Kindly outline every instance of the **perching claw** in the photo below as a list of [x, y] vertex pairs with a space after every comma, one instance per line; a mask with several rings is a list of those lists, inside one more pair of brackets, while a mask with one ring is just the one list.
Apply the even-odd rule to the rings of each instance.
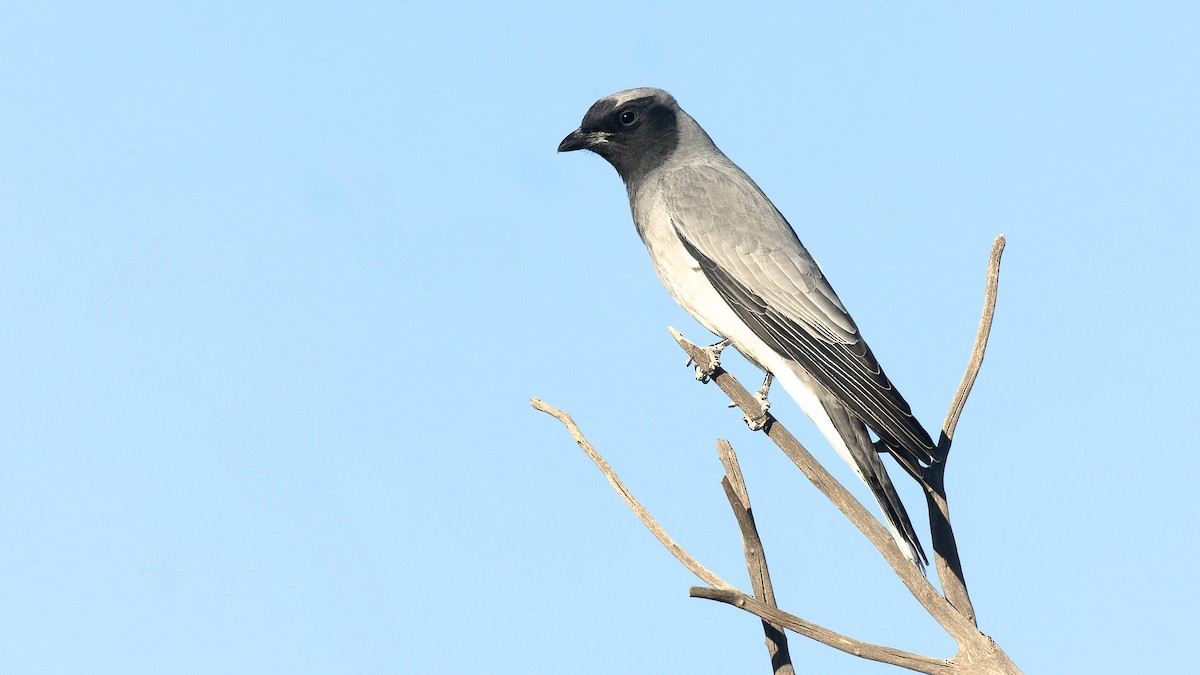
[[753, 417], [749, 414], [745, 414], [743, 418], [750, 430], [755, 431], [761, 430], [765, 425], [768, 417], [767, 413], [770, 407], [770, 403], [768, 399], [769, 390], [773, 379], [771, 374], [768, 371], [761, 386], [753, 396], [759, 403], [761, 407], [759, 414]]
[[[720, 356], [721, 352], [732, 344], [731, 340], [727, 339], [724, 339], [712, 345], [706, 347], [700, 348], [708, 354], [710, 361], [710, 368], [705, 370], [697, 363], [695, 379], [703, 383], [707, 383], [714, 372], [720, 365]], [[689, 357], [684, 366], [690, 365], [694, 361]]]
[[[767, 417], [767, 412], [771, 405], [768, 399], [768, 394], [773, 378], [771, 374], [767, 373], [761, 386], [753, 396], [760, 403], [760, 412], [756, 415], [744, 414], [743, 418], [748, 427], [752, 431], [757, 431], [762, 429], [765, 425]], [[739, 405], [732, 401], [727, 407], [734, 408]]]

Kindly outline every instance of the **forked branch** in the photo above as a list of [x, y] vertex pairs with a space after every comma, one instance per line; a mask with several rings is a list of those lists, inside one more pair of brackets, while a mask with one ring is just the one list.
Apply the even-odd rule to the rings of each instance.
[[[689, 570], [713, 587], [703, 591], [731, 594], [726, 596], [713, 596], [712, 599], [733, 598], [748, 598], [750, 602], [733, 604], [753, 613], [772, 611], [777, 614], [759, 614], [769, 623], [787, 627], [803, 635], [850, 654], [861, 655], [872, 654], [867, 658], [911, 669], [918, 659], [926, 659], [930, 669], [915, 668], [920, 672], [935, 673], [974, 672], [944, 668], [947, 661], [912, 655], [901, 650], [853, 639], [775, 608], [764, 602], [760, 602], [725, 582], [698, 562], [672, 539], [642, 505], [626, 489], [613, 469], [594, 448], [568, 414], [536, 398], [531, 398], [533, 407], [558, 419], [568, 430], [577, 443], [599, 468], [625, 502], [668, 550]], [[698, 597], [709, 597], [701, 595], [691, 592]], [[731, 485], [731, 491], [737, 492]]]
[[554, 417], [564, 424], [578, 445], [594, 462], [624, 501], [658, 540], [689, 570], [712, 587], [729, 590], [737, 589], [706, 568], [674, 541], [624, 485], [616, 473], [608, 463], [584, 436], [570, 415], [533, 397], [531, 401], [533, 407]]
[[[721, 482], [739, 527], [743, 543], [744, 555], [755, 598], [771, 608], [777, 608], [775, 597], [764, 550], [751, 507], [748, 491], [735, 451], [728, 441], [720, 438], [717, 443], [718, 455], [727, 473]], [[769, 656], [775, 675], [795, 675], [783, 626], [763, 619], [763, 627]]]
[[998, 235], [993, 243], [989, 260], [985, 289], [984, 305], [968, 365], [953, 399], [943, 423], [941, 437], [938, 442], [943, 456], [948, 452], [958, 422], [968, 397], [982, 365], [993, 321], [998, 292], [999, 273], [1001, 258], [1007, 241], [1003, 235]]
[[[974, 675], [1013, 675], [1021, 672], [997, 645], [975, 627], [975, 615], [967, 594], [949, 515], [944, 484], [945, 460], [927, 468], [901, 464], [925, 486], [933, 535], [936, 566], [945, 598], [901, 554], [882, 525], [846, 489], [832, 477], [792, 435], [735, 378], [710, 360], [709, 352], [692, 344], [672, 328], [672, 334], [692, 360], [742, 409], [748, 422], [761, 423], [761, 428], [827, 498], [837, 506], [873, 544], [921, 605], [956, 640], [959, 650], [952, 660], [937, 659], [855, 640], [789, 614], [776, 608], [765, 559], [736, 457], [726, 441], [717, 444], [728, 475], [722, 483], [741, 529], [747, 564], [754, 587], [754, 598], [736, 589], [704, 567], [673, 541], [623, 485], [612, 469], [584, 437], [569, 415], [534, 398], [533, 406], [559, 419], [640, 519], [682, 564], [711, 586], [691, 588], [692, 596], [726, 602], [762, 618], [776, 675], [786, 675], [791, 671], [781, 628], [787, 628], [847, 653], [925, 673], [958, 673]], [[994, 242], [990, 260], [983, 313], [968, 367], [947, 413], [939, 443], [943, 457], [950, 447], [959, 417], [981, 366], [994, 314], [1000, 258], [1005, 244], [1003, 235]]]
[[854, 656], [897, 666], [924, 673], [937, 674], [955, 672], [954, 664], [947, 660], [934, 658], [893, 648], [866, 643], [812, 624], [737, 591], [721, 590], [704, 587], [693, 587], [688, 591], [691, 597], [714, 600], [742, 609], [758, 616], [765, 622], [781, 625], [797, 633]]
[[948, 455], [956, 427], [983, 361], [994, 316], [998, 290], [999, 268], [1006, 240], [1002, 234], [994, 240], [990, 255], [985, 287], [984, 305], [968, 365], [950, 405], [942, 427], [939, 443], [939, 451], [942, 461], [920, 469], [919, 481], [925, 488], [936, 570], [946, 599], [972, 623], [977, 623], [977, 618], [969, 596], [949, 512], [945, 483], [945, 474], [948, 462]]
[[[907, 588], [932, 617], [949, 633], [955, 637], [968, 631], [974, 631], [974, 627], [948, 603], [908, 559], [904, 557], [884, 527], [844, 486], [840, 484], [776, 418], [768, 412], [762, 430], [804, 474], [873, 544]], [[761, 412], [761, 404], [740, 383], [732, 374], [711, 362], [708, 352], [687, 340], [671, 328], [674, 336], [684, 350], [734, 402], [738, 404], [748, 417]]]

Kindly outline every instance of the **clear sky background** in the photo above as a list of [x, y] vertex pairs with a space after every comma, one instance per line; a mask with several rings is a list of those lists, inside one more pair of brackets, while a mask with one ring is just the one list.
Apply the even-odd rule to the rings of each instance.
[[[757, 618], [686, 594], [695, 581], [641, 527], [557, 422], [529, 407], [533, 395], [569, 412], [679, 543], [720, 575], [749, 588], [713, 442], [727, 436], [740, 452], [783, 609], [862, 639], [946, 657], [954, 648], [865, 542], [761, 434], [750, 434], [716, 387], [696, 384], [665, 327], [708, 340], [655, 280], [615, 172], [597, 156], [554, 153], [595, 98], [636, 85], [664, 87], [770, 195], [820, 262], [901, 391], [935, 430], [963, 370], [978, 318], [988, 246], [999, 232], [1008, 236], [992, 348], [958, 431], [948, 479], [959, 541], [980, 623], [1027, 672], [1179, 672], [1196, 624], [1197, 245], [1200, 222], [1200, 16], [1193, 3], [771, 3], [482, 3], [459, 6], [416, 1], [379, 3], [4, 3], [0, 18], [0, 671], [7, 673], [676, 673], [769, 672]], [[795, 637], [792, 651], [803, 672], [895, 673]], [[780, 389], [773, 410], [839, 478], [851, 475]], [[895, 472], [914, 514], [923, 507], [915, 489]], [[727, 364], [751, 386], [759, 376], [734, 357]]]

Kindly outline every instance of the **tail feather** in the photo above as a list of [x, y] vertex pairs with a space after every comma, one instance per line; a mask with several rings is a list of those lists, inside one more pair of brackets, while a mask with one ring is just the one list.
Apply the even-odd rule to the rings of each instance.
[[923, 571], [928, 560], [909, 516], [868, 433], [867, 426], [831, 393], [811, 377], [799, 363], [785, 359], [779, 359], [770, 364], [770, 371], [816, 425], [841, 457], [845, 460], [869, 488], [881, 508], [887, 525], [901, 552]]
[[774, 365], [785, 367], [772, 369], [775, 377], [817, 426], [839, 454], [870, 489], [883, 512], [890, 532], [901, 552], [923, 572], [929, 560], [898, 493], [866, 429], [866, 425], [825, 388], [813, 381], [800, 365], [788, 359]]
[[847, 446], [863, 480], [871, 490], [884, 514], [890, 529], [902, 551], [923, 570], [928, 560], [910, 517], [869, 437], [865, 424], [850, 413], [835, 399], [829, 397], [823, 404], [840, 436]]

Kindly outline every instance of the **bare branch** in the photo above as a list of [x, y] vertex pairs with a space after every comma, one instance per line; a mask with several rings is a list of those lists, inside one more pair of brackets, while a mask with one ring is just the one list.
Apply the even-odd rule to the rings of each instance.
[[[755, 522], [743, 476], [735, 453], [728, 441], [721, 439], [717, 443], [718, 454], [726, 470], [726, 477], [722, 479], [722, 484], [738, 524], [741, 533], [747, 567], [755, 597], [771, 607], [777, 607], [764, 550]], [[769, 655], [775, 675], [795, 675], [783, 627], [764, 620], [763, 627]]]
[[554, 417], [564, 424], [578, 445], [593, 461], [606, 477], [612, 486], [631, 509], [651, 532], [685, 567], [702, 580], [715, 588], [730, 590], [737, 590], [733, 586], [703, 566], [672, 539], [633, 495], [627, 489], [612, 468], [584, 436], [570, 415], [534, 397], [530, 399], [533, 407]]
[[958, 421], [982, 364], [994, 316], [998, 290], [999, 268], [1002, 254], [1007, 241], [1003, 235], [999, 235], [994, 241], [991, 251], [985, 289], [984, 307], [968, 366], [949, 408], [942, 427], [942, 437], [939, 441], [943, 454], [948, 451]]
[[[807, 451], [773, 415], [767, 412], [767, 421], [762, 429], [820, 491], [868, 538], [917, 600], [936, 621], [957, 640], [976, 631], [975, 627], [948, 603], [910, 561], [905, 558], [883, 526]], [[730, 373], [717, 366], [709, 377], [748, 415], [758, 414], [761, 409], [759, 402]], [[687, 340], [672, 328], [672, 333], [685, 352], [703, 369], [709, 369], [713, 366], [705, 351]]]
[[[767, 434], [821, 492], [868, 538], [917, 600], [959, 645], [958, 655], [946, 661], [853, 639], [777, 609], [766, 563], [743, 478], [733, 448], [723, 439], [717, 447], [728, 476], [721, 482], [741, 529], [746, 560], [757, 598], [744, 594], [702, 566], [673, 541], [632, 495], [567, 414], [533, 397], [532, 406], [560, 420], [642, 522], [681, 563], [713, 588], [692, 587], [691, 596], [721, 601], [752, 613], [762, 618], [776, 675], [792, 675], [783, 627], [847, 653], [924, 673], [976, 675], [1013, 675], [1021, 672], [998, 646], [975, 627], [974, 611], [968, 598], [949, 516], [944, 484], [945, 460], [927, 468], [900, 463], [925, 486], [933, 534], [935, 558], [945, 598], [904, 558], [880, 522], [819, 464], [805, 448], [736, 379], [713, 362], [710, 351], [695, 346], [672, 328], [671, 332], [690, 358], [741, 408], [749, 424]], [[1005, 242], [1001, 234], [993, 244], [986, 287], [984, 309], [968, 368], [952, 401], [939, 442], [943, 455], [948, 452], [959, 417], [981, 366], [995, 310], [999, 265]]]
[[939, 442], [939, 449], [942, 461], [920, 471], [920, 479], [926, 488], [926, 495], [934, 553], [934, 561], [945, 599], [974, 624], [978, 622], [966, 587], [965, 578], [953, 528], [950, 519], [945, 484], [945, 475], [948, 454], [956, 427], [983, 361], [994, 317], [998, 291], [999, 268], [1006, 241], [1003, 235], [999, 235], [993, 242], [986, 279], [984, 305], [969, 363], [947, 412]]
[[944, 479], [946, 465], [944, 461], [925, 470], [923, 481], [926, 487], [925, 491], [934, 553], [934, 562], [944, 597], [961, 614], [974, 625], [977, 625], [977, 618], [966, 585], [960, 556], [957, 547], [956, 539], [950, 519]]
[[854, 656], [889, 664], [932, 675], [954, 672], [951, 662], [857, 640], [804, 620], [737, 591], [720, 590], [704, 587], [692, 587], [688, 593], [693, 597], [714, 600], [735, 606], [758, 616], [765, 622], [781, 625], [802, 635]]

